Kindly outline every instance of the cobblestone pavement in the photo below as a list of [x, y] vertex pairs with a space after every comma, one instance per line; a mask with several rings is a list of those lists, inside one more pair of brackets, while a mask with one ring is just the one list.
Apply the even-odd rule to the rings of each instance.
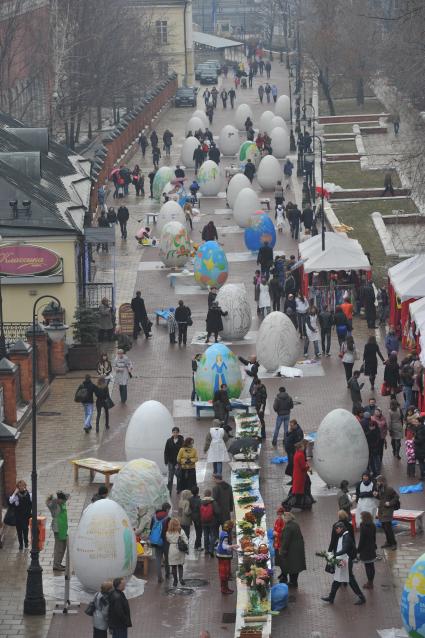
[[[44, 500], [51, 491], [61, 488], [72, 492], [69, 508], [70, 534], [75, 531], [82, 510], [98, 486], [88, 484], [88, 477], [82, 471], [79, 486], [74, 484], [69, 460], [78, 456], [94, 455], [111, 461], [124, 459], [124, 432], [130, 416], [142, 400], [158, 399], [173, 412], [176, 399], [189, 398], [191, 388], [191, 358], [202, 346], [170, 347], [165, 326], [154, 327], [152, 340], [139, 339], [130, 352], [135, 368], [135, 376], [129, 388], [129, 401], [124, 407], [118, 403], [112, 412], [110, 432], [83, 434], [81, 408], [73, 402], [73, 394], [82, 374], [74, 373], [56, 379], [42, 410], [60, 413], [51, 417], [39, 416], [39, 496], [41, 513], [46, 514]], [[402, 530], [399, 535], [399, 550], [391, 555], [385, 554], [377, 566], [376, 586], [364, 607], [354, 608], [352, 591], [340, 591], [335, 606], [327, 607], [319, 598], [328, 591], [330, 580], [315, 552], [327, 547], [332, 523], [337, 509], [334, 493], [325, 491], [314, 474], [313, 489], [317, 502], [312, 512], [297, 515], [305, 538], [308, 570], [301, 575], [299, 590], [287, 610], [273, 620], [272, 636], [287, 635], [296, 638], [308, 638], [313, 629], [322, 632], [322, 638], [373, 638], [377, 628], [400, 627], [398, 604], [401, 584], [409, 566], [424, 549], [423, 535], [413, 540]], [[185, 568], [186, 577], [204, 577], [209, 584], [187, 597], [166, 595], [165, 587], [158, 585], [151, 567], [143, 597], [130, 601], [134, 626], [129, 635], [153, 638], [197, 638], [201, 629], [209, 629], [213, 638], [233, 637], [234, 626], [224, 614], [234, 612], [235, 596], [223, 598], [219, 592], [216, 561], [202, 556], [196, 558], [192, 549]], [[49, 593], [47, 618], [22, 618], [22, 604], [25, 588], [27, 555], [18, 552], [15, 536], [9, 531], [4, 548], [0, 553], [0, 638], [23, 636], [30, 638], [81, 638], [91, 635], [91, 622], [81, 609], [76, 617], [52, 616], [55, 599]], [[169, 287], [165, 271], [138, 270], [139, 263], [158, 260], [158, 249], [142, 249], [131, 238], [142, 212], [158, 207], [149, 200], [138, 201], [132, 193], [127, 200], [132, 214], [128, 242], [118, 240], [116, 252], [118, 292], [118, 303], [129, 300], [135, 289], [141, 288], [149, 311], [176, 303], [181, 295], [193, 311], [194, 325], [189, 334], [203, 330], [207, 304], [205, 294], [184, 294]], [[315, 431], [325, 414], [334, 407], [351, 407], [334, 338], [331, 358], [322, 361], [324, 375], [284, 381], [288, 391], [302, 403], [293, 412], [306, 432]], [[286, 494], [283, 466], [270, 465], [270, 458], [276, 454], [270, 443], [275, 418], [266, 416], [267, 438], [262, 454], [262, 488], [270, 527], [273, 522], [275, 508]], [[193, 230], [193, 239], [199, 239], [201, 227], [211, 216], [219, 227], [220, 241], [228, 253], [245, 251], [242, 233], [227, 233], [222, 227], [233, 225], [231, 215], [214, 215], [212, 207]], [[172, 161], [177, 161], [184, 136], [184, 125], [192, 111], [172, 109], [156, 125], [159, 137], [167, 126], [175, 132]], [[204, 465], [203, 442], [210, 420], [190, 417], [174, 417], [184, 434], [193, 436]], [[244, 283], [252, 297], [251, 279], [255, 261], [231, 263], [229, 281]], [[406, 483], [405, 461], [395, 462], [387, 451], [383, 468], [395, 487]], [[18, 448], [19, 474], [28, 479], [30, 471], [30, 429], [28, 425]], [[45, 549], [41, 554], [46, 591], [52, 592], [52, 537], [49, 531]], [[255, 124], [261, 111], [255, 85], [253, 90], [239, 91], [238, 102], [247, 101], [253, 106]], [[278, 238], [277, 252], [296, 253], [296, 247], [286, 233]], [[275, 63], [272, 78], [283, 92], [287, 91], [283, 65]], [[356, 321], [354, 334], [360, 350], [369, 333], [363, 321]], [[224, 124], [232, 120], [231, 111], [223, 112], [219, 106], [213, 129], [216, 135]], [[99, 255], [99, 277], [110, 277], [111, 257]], [[265, 379], [270, 405], [282, 380]], [[422, 495], [403, 496], [403, 507], [417, 507], [423, 500]], [[248, 346], [236, 346], [235, 353], [247, 356], [254, 350]], [[211, 469], [208, 465], [201, 490], [211, 483]], [[356, 566], [357, 579], [363, 583], [363, 567]], [[258, 329], [258, 320], [254, 317], [252, 330]], [[383, 374], [380, 366], [377, 388]], [[382, 334], [377, 329], [376, 334], [381, 342]], [[137, 154], [133, 162], [142, 163]], [[253, 317], [256, 308], [251, 298]], [[364, 402], [370, 394], [364, 390]], [[142, 168], [151, 168], [147, 161]]]

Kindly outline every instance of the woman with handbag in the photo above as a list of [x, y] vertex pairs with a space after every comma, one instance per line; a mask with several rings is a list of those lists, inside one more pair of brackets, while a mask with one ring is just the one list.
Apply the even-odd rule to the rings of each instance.
[[358, 355], [357, 351], [355, 347], [354, 340], [352, 336], [348, 336], [344, 342], [342, 342], [341, 349], [339, 355], [342, 361], [345, 371], [347, 386], [349, 381], [352, 377], [352, 373], [354, 362], [358, 359]]
[[397, 359], [397, 353], [392, 352], [389, 357], [385, 365], [384, 376], [384, 383], [381, 392], [382, 396], [395, 395], [397, 394], [400, 382], [399, 365]]
[[166, 539], [169, 544], [168, 563], [172, 570], [173, 578], [173, 586], [176, 587], [179, 579], [181, 585], [184, 586], [185, 582], [183, 579], [183, 568], [185, 561], [185, 556], [188, 551], [188, 539], [185, 533], [182, 529], [179, 520], [176, 518], [172, 518], [169, 522], [166, 534]]
[[107, 353], [103, 352], [100, 357], [97, 367], [97, 373], [100, 377], [104, 377], [107, 383], [111, 382], [112, 374], [112, 365], [108, 357]]
[[376, 560], [376, 527], [371, 514], [367, 511], [363, 511], [361, 514], [360, 535], [357, 551], [361, 562], [364, 563], [367, 579], [367, 583], [362, 587], [365, 589], [373, 589], [375, 573], [374, 563]]
[[375, 390], [374, 389], [375, 378], [377, 373], [378, 362], [377, 357], [379, 356], [383, 364], [385, 362], [384, 358], [382, 354], [376, 341], [376, 336], [370, 336], [364, 348], [363, 358], [364, 366], [364, 374], [369, 377], [370, 382], [371, 390]]
[[106, 581], [101, 584], [100, 592], [96, 593], [93, 600], [86, 609], [86, 613], [92, 617], [93, 621], [93, 638], [107, 638], [109, 606], [109, 593], [113, 590], [113, 585], [112, 581]]
[[196, 464], [198, 460], [198, 455], [196, 450], [193, 446], [194, 440], [188, 436], [185, 440], [177, 455], [177, 463], [181, 469], [180, 488], [181, 492], [185, 489], [189, 490], [197, 485], [196, 478]]
[[97, 413], [96, 418], [96, 433], [99, 433], [99, 426], [102, 409], [104, 409], [105, 415], [105, 428], [109, 430], [109, 411], [114, 405], [112, 401], [110, 396], [107, 382], [104, 377], [100, 377], [97, 382], [97, 385], [95, 389], [96, 401], [96, 409]]
[[[12, 512], [10, 516], [10, 524], [7, 520], [7, 514], [4, 523], [10, 525], [15, 525], [19, 544], [19, 550], [23, 550], [24, 546], [28, 549], [28, 536], [29, 522], [32, 512], [32, 497], [28, 490], [25, 481], [19, 480], [16, 484], [16, 488], [14, 492], [9, 498], [9, 505]], [[14, 513], [14, 522], [11, 520]]]

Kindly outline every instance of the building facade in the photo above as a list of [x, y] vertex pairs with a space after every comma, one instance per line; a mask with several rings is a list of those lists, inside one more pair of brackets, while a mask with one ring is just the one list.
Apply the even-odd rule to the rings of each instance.
[[224, 36], [235, 36], [242, 39], [258, 32], [258, 6], [254, 0], [193, 0], [193, 20], [199, 29], [205, 33], [214, 33]]

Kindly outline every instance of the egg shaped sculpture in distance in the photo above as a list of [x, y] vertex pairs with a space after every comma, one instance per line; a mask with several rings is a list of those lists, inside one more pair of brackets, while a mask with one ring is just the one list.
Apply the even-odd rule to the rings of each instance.
[[165, 185], [169, 182], [175, 177], [174, 173], [174, 169], [168, 166], [163, 166], [158, 169], [155, 175], [153, 182], [153, 195], [155, 200], [160, 201], [164, 190]]
[[191, 248], [190, 241], [186, 227], [178, 221], [170, 221], [163, 226], [160, 238], [160, 244], [159, 257], [166, 267], [183, 267], [190, 258]]
[[237, 108], [235, 112], [234, 121], [236, 126], [238, 130], [245, 130], [245, 122], [248, 117], [253, 121], [253, 114], [251, 109], [248, 104], [242, 103]]
[[192, 116], [200, 119], [203, 123], [205, 127], [208, 127], [209, 123], [208, 117], [207, 116], [205, 112], [200, 109], [196, 109]]
[[160, 210], [157, 221], [157, 230], [160, 234], [164, 226], [168, 223], [172, 221], [176, 221], [181, 223], [181, 224], [185, 225], [186, 221], [185, 216], [183, 209], [177, 201], [170, 200], [163, 204]]
[[194, 151], [198, 148], [199, 144], [199, 140], [195, 137], [192, 136], [185, 139], [182, 146], [181, 154], [182, 162], [186, 168], [195, 168], [195, 161], [193, 157]]
[[76, 575], [85, 588], [92, 591], [98, 591], [102, 582], [119, 577], [127, 577], [132, 575], [137, 564], [136, 541], [132, 524], [125, 510], [113, 500], [106, 498], [91, 504], [84, 510], [75, 533], [72, 538], [71, 549], [72, 564]]
[[212, 345], [203, 353], [194, 376], [195, 386], [197, 394], [202, 401], [208, 401], [212, 400], [216, 391], [219, 390], [222, 384], [227, 384], [229, 398], [238, 398], [242, 390], [242, 379], [239, 361], [235, 354], [224, 344], [218, 343]]
[[125, 454], [128, 461], [135, 459], [142, 458], [148, 459], [155, 462], [161, 470], [166, 471], [163, 453], [166, 441], [171, 435], [171, 431], [175, 424], [169, 410], [160, 402], [153, 400], [149, 400], [142, 403], [136, 410], [130, 419], [125, 438]]
[[257, 181], [263, 190], [274, 190], [278, 181], [283, 179], [283, 175], [280, 163], [273, 155], [266, 155], [261, 161], [257, 173]]
[[299, 354], [299, 338], [293, 323], [286, 314], [278, 311], [274, 311], [267, 315], [262, 322], [259, 330], [257, 336], [256, 346], [257, 358], [260, 363], [268, 371], [275, 371], [281, 366], [293, 367], [296, 362]]
[[188, 121], [186, 125], [185, 131], [186, 135], [191, 131], [192, 135], [197, 131], [200, 130], [205, 131], [206, 126], [203, 121], [198, 117], [191, 117]]
[[255, 142], [245, 141], [240, 145], [239, 154], [239, 159], [241, 163], [245, 164], [250, 159], [257, 167], [261, 158], [261, 154]]
[[418, 558], [410, 569], [401, 596], [401, 616], [403, 624], [409, 638], [425, 638], [425, 553]]
[[275, 115], [271, 110], [266, 110], [261, 114], [259, 122], [259, 129], [260, 133], [268, 132], [270, 124], [272, 120]]
[[199, 185], [201, 193], [205, 196], [217, 196], [222, 185], [222, 179], [218, 165], [213, 160], [206, 160], [201, 166], [198, 171], [197, 178], [196, 178]]
[[221, 130], [219, 135], [218, 146], [220, 150], [224, 156], [232, 156], [238, 152], [240, 145], [239, 131], [233, 126], [231, 125], [225, 125]]
[[339, 408], [333, 410], [327, 414], [320, 424], [317, 433], [314, 449], [314, 467], [318, 474], [328, 486], [339, 486], [342, 480], [347, 480], [351, 486], [361, 479], [362, 474], [367, 468], [369, 455], [367, 441], [361, 425], [351, 412], [344, 409]]
[[242, 173], [236, 173], [230, 180], [228, 185], [226, 194], [227, 202], [230, 208], [233, 208], [234, 204], [239, 193], [243, 188], [252, 188], [251, 183], [247, 176]]
[[214, 241], [207, 241], [199, 247], [196, 253], [194, 261], [194, 279], [203, 289], [212, 286], [219, 288], [225, 283], [228, 277], [228, 262], [224, 251], [220, 245]]
[[290, 121], [290, 102], [289, 97], [285, 95], [281, 95], [277, 100], [275, 106], [275, 115], [282, 117], [286, 121]]
[[223, 339], [232, 339], [239, 340], [244, 338], [250, 329], [252, 321], [252, 313], [246, 290], [244, 286], [239, 284], [225, 284], [219, 291], [216, 299], [223, 311], [228, 312], [227, 316], [222, 317], [223, 326], [223, 330], [220, 334]]
[[121, 506], [127, 514], [134, 529], [139, 529], [148, 531], [152, 516], [156, 509], [160, 508], [163, 503], [169, 501], [169, 495], [164, 476], [155, 462], [144, 458], [139, 458], [128, 462], [114, 478], [113, 486], [109, 497]]
[[244, 234], [245, 243], [248, 250], [255, 252], [259, 250], [266, 242], [273, 248], [276, 242], [276, 231], [273, 222], [267, 214], [260, 211], [251, 217], [251, 218], [249, 227], [245, 229]]
[[260, 202], [258, 196], [252, 188], [243, 188], [236, 197], [233, 208], [233, 218], [240, 228], [246, 228], [249, 226], [251, 218], [260, 208]]
[[290, 140], [289, 135], [285, 129], [281, 127], [274, 127], [270, 134], [271, 140], [271, 144], [274, 157], [279, 158], [286, 158], [290, 151]]

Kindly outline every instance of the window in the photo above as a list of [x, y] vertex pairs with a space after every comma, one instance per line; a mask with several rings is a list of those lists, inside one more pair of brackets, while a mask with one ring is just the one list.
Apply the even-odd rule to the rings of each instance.
[[156, 39], [158, 44], [166, 44], [168, 43], [167, 32], [167, 21], [161, 21], [159, 20], [155, 22], [156, 28]]

